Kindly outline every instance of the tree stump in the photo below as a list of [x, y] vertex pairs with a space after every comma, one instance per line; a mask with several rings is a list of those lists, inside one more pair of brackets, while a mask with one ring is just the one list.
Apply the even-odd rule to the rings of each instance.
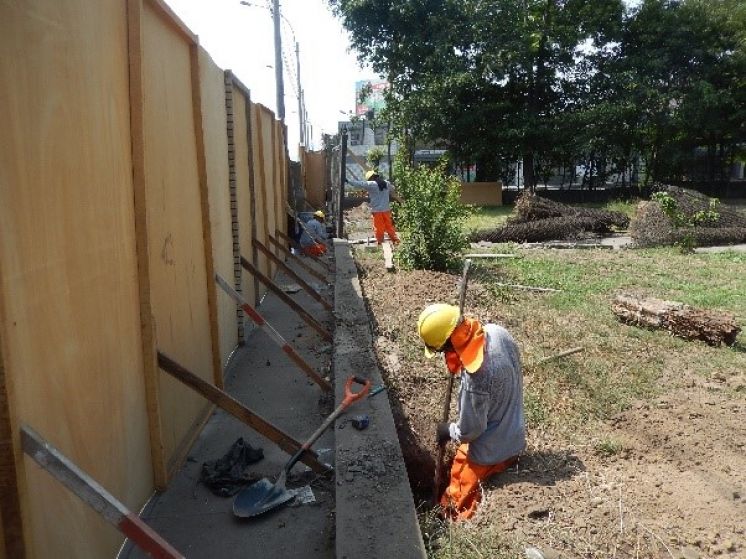
[[735, 321], [735, 316], [730, 313], [697, 309], [679, 302], [668, 301], [652, 298], [643, 298], [632, 295], [621, 294], [616, 296], [612, 303], [612, 311], [623, 322], [637, 326], [654, 329], [666, 329], [674, 335], [690, 340], [701, 340], [712, 346], [718, 346], [722, 343], [732, 346], [741, 330]]

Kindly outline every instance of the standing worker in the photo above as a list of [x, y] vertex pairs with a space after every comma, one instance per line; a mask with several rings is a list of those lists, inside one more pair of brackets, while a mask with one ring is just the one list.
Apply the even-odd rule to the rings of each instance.
[[373, 224], [376, 240], [378, 245], [382, 245], [384, 238], [384, 232], [387, 233], [390, 239], [396, 246], [400, 243], [393, 222], [390, 207], [390, 199], [401, 203], [401, 198], [396, 194], [394, 185], [389, 182], [382, 179], [376, 171], [372, 170], [365, 173], [365, 181], [349, 180], [345, 179], [347, 183], [354, 187], [363, 188], [368, 192], [372, 214]]
[[324, 224], [325, 219], [325, 215], [321, 210], [314, 212], [312, 219], [302, 225], [303, 232], [300, 239], [301, 250], [304, 254], [312, 256], [321, 256], [325, 254], [327, 250], [325, 243], [327, 236]]
[[460, 376], [458, 420], [452, 423], [442, 422], [437, 425], [436, 436], [439, 445], [452, 440], [459, 444], [451, 469], [450, 484], [440, 498], [440, 503], [447, 517], [458, 521], [473, 517], [481, 498], [480, 482], [513, 466], [526, 445], [522, 387], [522, 377], [519, 350], [513, 338], [504, 327], [494, 324], [482, 325], [478, 320], [464, 317], [459, 323], [459, 307], [446, 304], [431, 304], [420, 314], [417, 326], [419, 335], [426, 345], [425, 354], [430, 358], [437, 352], [444, 353], [446, 366], [451, 373]]

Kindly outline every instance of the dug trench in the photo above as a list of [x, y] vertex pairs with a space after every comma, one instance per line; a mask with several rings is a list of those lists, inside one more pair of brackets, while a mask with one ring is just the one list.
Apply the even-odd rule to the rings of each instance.
[[[492, 290], [488, 272], [471, 279], [465, 305], [467, 313], [485, 322], [499, 322], [514, 334], [523, 354], [528, 446], [517, 467], [485, 483], [483, 503], [474, 519], [452, 529], [422, 529], [430, 556], [438, 557], [462, 543], [465, 557], [522, 557], [529, 546], [553, 551], [563, 557], [729, 557], [746, 557], [744, 530], [746, 474], [746, 402], [743, 396], [746, 380], [742, 372], [746, 356], [742, 352], [673, 340], [661, 334], [640, 334], [607, 318], [601, 319], [603, 334], [589, 334], [576, 314], [548, 318], [541, 313], [543, 294], [503, 295]], [[423, 524], [427, 523], [435, 460], [434, 426], [441, 418], [446, 381], [445, 370], [439, 359], [425, 359], [414, 326], [421, 308], [432, 302], [456, 303], [459, 275], [425, 271], [385, 272], [380, 253], [360, 248], [354, 254], [372, 326], [375, 352], [386, 384], [412, 489]], [[622, 375], [618, 382], [625, 384], [624, 371], [639, 362], [657, 363], [660, 374], [635, 396], [607, 413], [595, 415], [586, 409], [566, 414], [567, 410], [583, 408], [582, 396], [572, 383], [582, 375], [595, 375], [598, 384], [617, 382], [603, 377], [598, 368], [603, 366]], [[580, 340], [588, 344], [585, 352], [552, 364], [548, 373], [535, 367], [536, 358], [557, 352]], [[703, 376], [690, 361], [706, 363], [718, 350], [734, 356], [713, 375]], [[621, 346], [604, 354], [607, 330], [623, 332]], [[450, 417], [456, 417], [454, 396]]]

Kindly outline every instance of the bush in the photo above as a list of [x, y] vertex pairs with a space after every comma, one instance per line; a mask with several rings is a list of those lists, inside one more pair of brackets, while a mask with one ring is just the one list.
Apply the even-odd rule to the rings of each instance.
[[472, 212], [472, 208], [460, 202], [461, 183], [456, 177], [445, 175], [445, 161], [432, 168], [424, 166], [413, 168], [407, 165], [402, 149], [396, 159], [395, 165], [396, 189], [404, 200], [403, 204], [395, 208], [395, 218], [398, 229], [403, 233], [401, 248], [397, 252], [400, 265], [405, 268], [437, 270], [442, 271], [459, 266], [460, 254], [469, 244], [461, 224]]

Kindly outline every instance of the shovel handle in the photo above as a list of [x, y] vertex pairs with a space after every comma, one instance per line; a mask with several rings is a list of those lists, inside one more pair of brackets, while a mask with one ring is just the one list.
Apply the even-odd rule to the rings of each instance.
[[[367, 396], [370, 390], [371, 383], [370, 380], [364, 379], [356, 376], [352, 376], [347, 379], [344, 388], [344, 398], [340, 406], [341, 410], [342, 411], [348, 407], [353, 403]], [[357, 392], [352, 392], [352, 386], [354, 382], [363, 386], [363, 388]]]
[[[343, 411], [353, 403], [367, 396], [371, 385], [370, 381], [356, 376], [352, 376], [347, 379], [344, 389], [345, 394], [344, 398], [338, 407], [332, 412], [315, 432], [305, 441], [301, 447], [288, 462], [284, 468], [285, 472], [289, 472], [292, 467], [297, 463], [305, 452], [308, 451], [315, 442]], [[353, 383], [362, 384], [363, 388], [357, 392], [352, 392], [352, 387]]]

